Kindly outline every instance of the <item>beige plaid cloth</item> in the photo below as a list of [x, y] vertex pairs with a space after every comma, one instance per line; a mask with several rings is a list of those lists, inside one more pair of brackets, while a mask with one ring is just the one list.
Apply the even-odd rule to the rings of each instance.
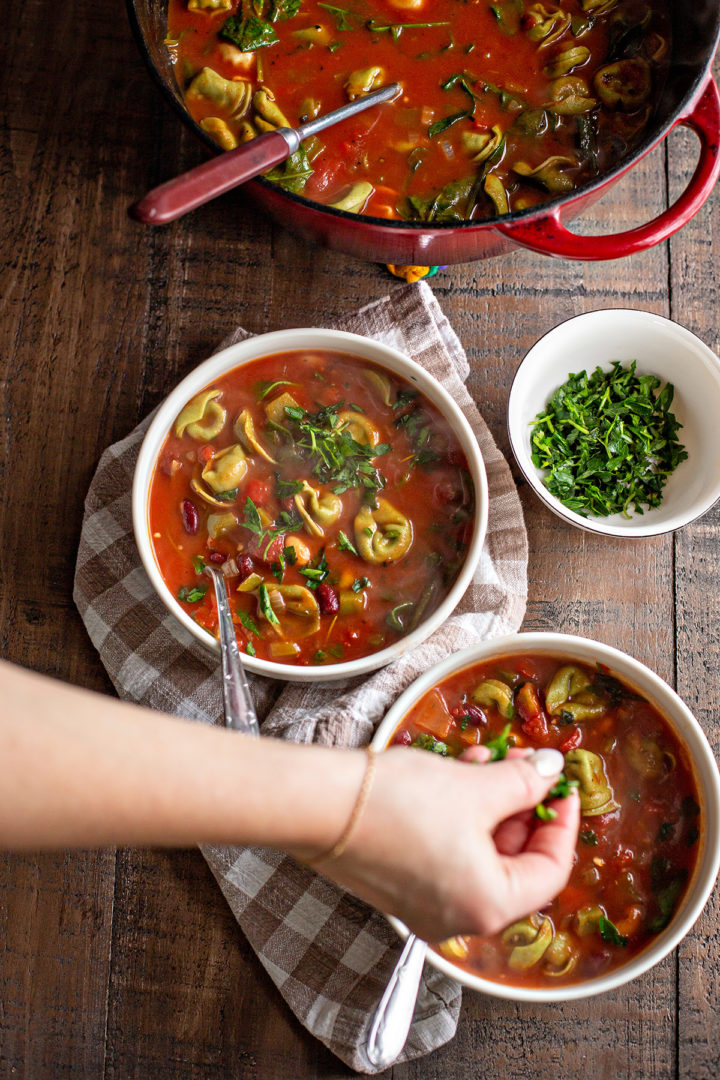
[[[342, 320], [342, 329], [379, 339], [407, 353], [439, 379], [463, 411], [477, 436], [488, 474], [490, 501], [488, 533], [475, 579], [452, 618], [426, 642], [388, 667], [367, 677], [325, 686], [291, 684], [250, 677], [264, 735], [299, 741], [358, 746], [366, 744], [389, 705], [412, 680], [446, 655], [488, 637], [518, 630], [526, 605], [527, 542], [520, 505], [508, 467], [463, 384], [470, 371], [463, 350], [427, 284], [394, 288], [391, 295]], [[354, 1070], [374, 1073], [363, 1051], [369, 1022], [400, 952], [399, 940], [381, 915], [314, 872], [278, 852], [268, 850], [207, 847], [202, 851], [244, 932], [267, 972], [300, 1022]], [[153, 591], [136, 552], [131, 523], [131, 480], [148, 418], [125, 439], [104, 452], [88, 493], [76, 571], [74, 598], [90, 636], [121, 698], [173, 714], [210, 723], [223, 723], [219, 660], [176, 622]], [[427, 967], [403, 1060], [437, 1049], [455, 1034], [461, 999], [459, 985]], [[249, 335], [240, 328], [221, 344], [221, 349]]]

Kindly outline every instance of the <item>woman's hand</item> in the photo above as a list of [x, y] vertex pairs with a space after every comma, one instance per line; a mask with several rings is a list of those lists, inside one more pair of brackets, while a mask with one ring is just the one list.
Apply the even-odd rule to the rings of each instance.
[[[547, 823], [536, 818], [533, 812], [557, 779], [563, 759], [552, 776], [542, 776], [522, 751], [511, 751], [505, 761], [487, 764], [488, 751], [481, 747], [468, 752], [461, 761], [442, 760], [432, 755], [393, 747], [378, 757], [373, 785], [362, 814], [341, 857], [317, 864], [321, 872], [388, 914], [394, 914], [426, 940], [440, 940], [458, 934], [495, 932], [551, 900], [566, 884], [572, 864], [579, 823], [579, 800], [574, 791], [569, 797], [551, 802], [558, 816]], [[545, 751], [539, 760], [553, 763]]]

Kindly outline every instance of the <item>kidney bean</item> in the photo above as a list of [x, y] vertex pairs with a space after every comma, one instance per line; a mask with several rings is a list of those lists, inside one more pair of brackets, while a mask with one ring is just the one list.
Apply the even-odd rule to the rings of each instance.
[[466, 703], [454, 707], [451, 711], [451, 715], [456, 719], [461, 719], [467, 717], [470, 722], [477, 726], [487, 726], [487, 718], [481, 708], [471, 703]]
[[394, 745], [410, 746], [412, 743], [412, 737], [409, 731], [405, 729], [401, 729], [395, 733], [393, 741]]
[[185, 531], [190, 535], [195, 535], [199, 527], [199, 516], [198, 511], [194, 504], [189, 499], [182, 500], [181, 509], [182, 518]]
[[339, 610], [339, 599], [337, 594], [333, 588], [329, 585], [322, 583], [317, 588], [316, 593], [318, 604], [321, 614], [336, 614]]
[[236, 561], [238, 567], [240, 580], [243, 581], [254, 572], [255, 566], [253, 559], [248, 553], [244, 553], [237, 556]]
[[226, 556], [222, 553], [218, 551], [211, 551], [207, 556], [207, 561], [213, 564], [218, 565], [222, 565], [226, 560]]

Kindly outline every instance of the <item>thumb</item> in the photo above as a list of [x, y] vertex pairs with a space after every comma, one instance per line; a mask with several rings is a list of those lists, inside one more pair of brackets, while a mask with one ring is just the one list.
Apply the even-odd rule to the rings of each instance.
[[511, 758], [483, 767], [482, 782], [489, 818], [486, 823], [491, 831], [502, 821], [522, 811], [530, 809], [543, 800], [557, 779], [564, 765], [563, 755], [558, 751], [546, 748], [534, 752], [525, 758]]
[[530, 835], [524, 849], [520, 854], [500, 857], [506, 877], [506, 890], [504, 900], [506, 918], [520, 917], [531, 910], [543, 907], [564, 888], [571, 872], [580, 817], [580, 800], [573, 790], [568, 798], [554, 800], [552, 804], [557, 816], [552, 820], [538, 825]]

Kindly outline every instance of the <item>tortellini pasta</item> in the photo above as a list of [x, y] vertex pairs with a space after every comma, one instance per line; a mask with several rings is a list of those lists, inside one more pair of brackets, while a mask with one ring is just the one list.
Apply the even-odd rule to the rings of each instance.
[[[302, 638], [316, 633], [320, 627], [320, 613], [317, 599], [309, 589], [300, 585], [267, 584], [267, 591], [269, 602], [279, 622], [280, 634], [286, 634], [290, 639]], [[264, 616], [263, 612], [259, 607], [259, 615]]]
[[203, 99], [216, 105], [232, 118], [239, 119], [247, 112], [252, 97], [251, 84], [244, 80], [228, 80], [209, 67], [204, 67], [192, 81], [186, 92], [186, 97], [191, 101], [195, 99]]
[[245, 476], [248, 466], [244, 450], [239, 444], [234, 444], [215, 455], [205, 466], [202, 471], [202, 478], [211, 490], [216, 493], [224, 493], [237, 489]]
[[574, 665], [563, 665], [554, 675], [546, 690], [545, 696], [547, 710], [553, 716], [563, 716], [576, 722], [595, 718], [607, 711], [607, 704], [592, 693], [590, 678], [582, 669]]
[[342, 509], [342, 501], [339, 497], [330, 491], [323, 493], [304, 482], [302, 491], [294, 496], [294, 502], [308, 534], [320, 537], [324, 536], [323, 526], [332, 524], [339, 519]]
[[380, 443], [380, 434], [378, 428], [367, 415], [346, 410], [338, 413], [338, 419], [342, 427], [359, 444], [375, 447]]
[[226, 411], [217, 399], [222, 395], [220, 390], [211, 389], [203, 391], [192, 399], [183, 409], [177, 418], [175, 424], [175, 434], [180, 437], [186, 432], [189, 436], [198, 441], [206, 441], [214, 439], [221, 431], [225, 423]]
[[612, 812], [619, 809], [619, 805], [614, 799], [612, 789], [605, 772], [604, 762], [600, 755], [586, 749], [578, 748], [568, 752], [565, 756], [565, 773], [568, 779], [578, 781], [582, 816], [588, 817]]
[[244, 409], [235, 421], [234, 430], [235, 435], [245, 446], [250, 452], [254, 451], [270, 463], [275, 464], [275, 459], [266, 451], [257, 438], [254, 422], [251, 414], [248, 409]]
[[413, 539], [413, 531], [411, 522], [385, 499], [379, 498], [376, 510], [368, 506], [361, 509], [354, 519], [354, 529], [356, 545], [362, 558], [371, 563], [378, 563], [398, 561], [409, 552]]

